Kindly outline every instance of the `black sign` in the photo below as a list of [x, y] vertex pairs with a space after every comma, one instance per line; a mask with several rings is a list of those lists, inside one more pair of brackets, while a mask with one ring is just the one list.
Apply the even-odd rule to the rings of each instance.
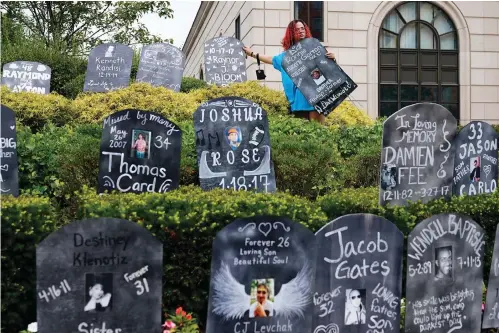
[[456, 150], [454, 165], [453, 191], [455, 195], [474, 195], [493, 192], [497, 189], [498, 169], [498, 137], [497, 133], [492, 126], [485, 122], [477, 121], [473, 121], [460, 131], [453, 144]]
[[126, 87], [129, 85], [133, 54], [133, 49], [125, 45], [115, 43], [111, 44], [102, 44], [92, 49], [88, 60], [87, 71], [84, 86], [84, 91], [99, 92], [104, 92]]
[[181, 50], [170, 44], [162, 43], [155, 43], [157, 44], [145, 45], [142, 49], [136, 82], [147, 82], [154, 86], [161, 86], [178, 92], [180, 90], [185, 63], [185, 56]]
[[257, 104], [245, 99], [237, 97], [222, 97], [205, 102], [194, 112], [194, 123], [199, 171], [200, 185], [205, 190], [216, 188], [221, 188], [239, 190], [255, 190], [259, 192], [274, 192], [276, 188], [274, 170], [272, 162], [268, 122], [266, 112]]
[[438, 333], [479, 333], [481, 324], [482, 289], [484, 240], [484, 231], [476, 222], [464, 216], [456, 214], [441, 214], [431, 217], [419, 223], [409, 235], [407, 249], [406, 302], [405, 333], [421, 333], [425, 332]]
[[36, 254], [37, 282], [37, 320], [39, 333], [68, 332], [111, 332], [115, 333], [140, 332], [155, 332], [161, 324], [162, 276], [163, 247], [161, 243], [153, 237], [151, 233], [137, 224], [124, 220], [109, 218], [74, 221], [50, 235], [37, 246]]
[[288, 49], [283, 59], [282, 66], [286, 72], [311, 105], [313, 105], [316, 111], [327, 116], [333, 110], [349, 95], [358, 87], [345, 72], [332, 60], [325, 56], [326, 50], [318, 40], [314, 38], [306, 38]]
[[3, 65], [2, 84], [5, 85], [15, 92], [31, 92], [41, 94], [49, 94], [50, 90], [51, 68], [48, 66], [37, 62], [23, 61], [17, 61], [8, 63]]
[[402, 257], [404, 242], [403, 235], [394, 224], [384, 218], [368, 214], [353, 214], [338, 218], [326, 225], [316, 233], [317, 249], [315, 286], [313, 296], [314, 312], [313, 333], [352, 332], [399, 332], [402, 274]]
[[0, 152], [0, 194], [11, 194], [16, 197], [19, 195], [18, 172], [18, 162], [16, 146], [17, 146], [16, 135], [16, 125], [14, 112], [9, 108], [1, 104], [1, 113], [0, 117], [1, 121]]
[[486, 298], [485, 310], [483, 316], [483, 323], [482, 328], [499, 328], [499, 224], [496, 230], [496, 234], [493, 254], [489, 277]]
[[213, 243], [212, 253], [211, 278], [207, 327], [207, 333], [284, 332], [293, 332], [298, 333], [309, 332], [311, 317], [311, 293], [314, 273], [315, 239], [313, 233], [303, 226], [285, 218], [261, 216], [236, 220], [218, 233]]
[[243, 82], [247, 81], [246, 72], [245, 54], [242, 49], [243, 45], [237, 38], [221, 36], [209, 40], [205, 43], [204, 52], [205, 72], [206, 80], [209, 84], [215, 84], [218, 86], [226, 86], [231, 83], [238, 82]]
[[403, 205], [410, 201], [422, 200], [424, 202], [441, 197], [449, 197], [452, 193], [452, 183], [454, 160], [454, 153], [452, 149], [452, 143], [455, 136], [457, 125], [456, 120], [449, 111], [440, 105], [431, 103], [418, 103], [401, 109], [385, 120], [383, 127], [383, 147], [381, 161], [380, 190], [379, 201], [381, 205], [391, 204], [396, 205]]
[[104, 120], [101, 144], [101, 153], [99, 175], [99, 193], [115, 190], [122, 192], [131, 192], [135, 193], [148, 192], [165, 192], [178, 187], [180, 174], [181, 140], [182, 132], [178, 126], [161, 115], [153, 112], [129, 109], [112, 114]]

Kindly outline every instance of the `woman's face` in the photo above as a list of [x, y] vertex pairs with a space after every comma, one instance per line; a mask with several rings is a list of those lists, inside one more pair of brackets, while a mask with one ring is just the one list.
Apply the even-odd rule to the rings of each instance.
[[90, 296], [94, 298], [99, 299], [104, 295], [104, 292], [101, 284], [96, 284], [90, 289], [89, 294]]
[[359, 307], [361, 303], [361, 299], [360, 292], [356, 290], [353, 290], [350, 294], [350, 300], [352, 304], [356, 307]]
[[139, 139], [143, 139], [143, 135], [141, 134], [139, 134], [138, 137]]
[[306, 33], [305, 28], [302, 22], [297, 22], [295, 25], [295, 33], [298, 37], [301, 40], [305, 38], [306, 37]]

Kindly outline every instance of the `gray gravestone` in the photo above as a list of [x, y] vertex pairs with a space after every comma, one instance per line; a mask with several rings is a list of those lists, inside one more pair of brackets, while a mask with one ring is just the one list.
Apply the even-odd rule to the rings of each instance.
[[176, 91], [180, 91], [185, 63], [185, 56], [181, 50], [170, 44], [164, 43], [155, 43], [157, 44], [146, 45], [142, 49], [136, 80], [138, 82], [147, 82], [154, 86], [161, 86]]
[[459, 133], [454, 141], [455, 153], [454, 169], [453, 186], [455, 195], [475, 195], [494, 192], [497, 188], [498, 170], [498, 134], [492, 126], [485, 122], [477, 121], [473, 121], [463, 128]]
[[37, 285], [37, 320], [39, 333], [68, 332], [111, 332], [115, 333], [136, 332], [155, 332], [161, 326], [162, 276], [163, 246], [148, 230], [133, 222], [110, 218], [101, 218], [76, 221], [63, 227], [50, 235], [39, 244], [36, 251]]
[[181, 129], [175, 124], [157, 113], [139, 110], [128, 109], [114, 113], [104, 120], [100, 151], [99, 186], [99, 193], [115, 190], [122, 192], [131, 192], [135, 193], [148, 192], [157, 192], [162, 193], [177, 188], [179, 184], [181, 151]]
[[49, 94], [50, 90], [51, 68], [48, 66], [37, 62], [23, 61], [16, 61], [14, 62], [7, 63], [3, 65], [2, 81], [2, 85], [5, 85], [15, 92], [30, 92], [42, 94]]
[[0, 192], [2, 194], [11, 194], [16, 197], [19, 195], [18, 170], [18, 166], [16, 132], [15, 114], [11, 109], [1, 104], [1, 113], [0, 117], [1, 121], [0, 148], [0, 185], [1, 183]]
[[433, 216], [419, 223], [409, 235], [407, 249], [406, 302], [405, 333], [421, 333], [425, 332], [440, 333], [480, 333], [481, 318], [484, 239], [484, 231], [476, 222], [462, 215], [445, 213]]
[[204, 103], [194, 112], [194, 124], [200, 183], [202, 189], [207, 190], [215, 188], [221, 188], [239, 190], [255, 190], [259, 192], [274, 192], [276, 188], [275, 177], [271, 152], [268, 122], [266, 112], [257, 104], [245, 99], [237, 97], [221, 97]]
[[327, 116], [333, 110], [348, 96], [358, 87], [354, 81], [332, 60], [325, 56], [326, 50], [322, 44], [315, 38], [307, 38], [295, 44], [291, 48], [287, 50], [283, 60], [282, 66], [286, 72], [311, 105], [313, 105], [316, 111]]
[[314, 333], [349, 332], [399, 332], [400, 310], [402, 282], [402, 257], [404, 245], [404, 236], [395, 225], [384, 218], [369, 214], [353, 214], [340, 217], [326, 225], [316, 233], [317, 249], [315, 286], [313, 295], [314, 311], [312, 328]]
[[98, 92], [105, 92], [129, 86], [133, 54], [133, 49], [125, 45], [116, 43], [102, 44], [92, 49], [88, 61], [87, 69], [83, 91]]
[[243, 82], [247, 81], [246, 70], [245, 54], [242, 49], [243, 45], [237, 38], [222, 36], [208, 40], [205, 44], [204, 49], [205, 75], [207, 83], [219, 86], [226, 86], [231, 83], [239, 82]]
[[499, 224], [496, 228], [496, 233], [493, 254], [489, 277], [486, 296], [485, 310], [483, 314], [483, 323], [482, 328], [499, 328]]
[[420, 200], [424, 203], [436, 198], [445, 197], [450, 197], [452, 193], [452, 182], [454, 161], [453, 142], [457, 126], [457, 122], [450, 112], [441, 105], [430, 103], [418, 103], [401, 109], [385, 120], [383, 127], [383, 147], [381, 159], [380, 191], [379, 198], [380, 204], [404, 205], [409, 201], [415, 201]]
[[303, 226], [286, 218], [259, 216], [251, 218], [238, 219], [220, 231], [213, 242], [210, 291], [208, 308], [207, 333], [262, 332], [292, 332], [297, 333], [310, 332], [311, 294], [314, 273], [315, 239], [313, 233]]

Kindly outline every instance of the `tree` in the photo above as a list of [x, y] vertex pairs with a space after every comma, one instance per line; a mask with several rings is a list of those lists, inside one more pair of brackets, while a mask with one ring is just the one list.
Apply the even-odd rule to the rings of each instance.
[[106, 1], [15, 1], [11, 2], [1, 1], [0, 8], [5, 16], [13, 22], [20, 25], [29, 36], [42, 39], [47, 47], [53, 48], [75, 54], [83, 54], [96, 45], [106, 42], [117, 42], [129, 45], [140, 43], [145, 44], [168, 41], [173, 43], [172, 39], [163, 40], [157, 36], [151, 35], [146, 27], [138, 20], [145, 14], [154, 12], [163, 18], [173, 18], [173, 11], [170, 7], [170, 1], [149, 1], [145, 2], [125, 1], [116, 2]]

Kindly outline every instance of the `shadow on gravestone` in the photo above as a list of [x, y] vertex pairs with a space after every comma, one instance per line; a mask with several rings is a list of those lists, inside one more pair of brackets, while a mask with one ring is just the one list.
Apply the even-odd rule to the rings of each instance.
[[68, 332], [111, 332], [115, 333], [140, 332], [156, 332], [161, 325], [162, 275], [163, 246], [148, 230], [130, 221], [111, 218], [102, 218], [76, 221], [63, 227], [50, 235], [39, 244], [36, 251], [37, 285], [37, 320], [39, 333]]
[[231, 83], [240, 82], [244, 82], [247, 80], [246, 67], [246, 59], [245, 54], [242, 49], [243, 45], [237, 38], [222, 36], [207, 40], [204, 45], [204, 57], [206, 82], [210, 84], [215, 84], [218, 86], [226, 86]]
[[271, 152], [268, 121], [266, 113], [259, 105], [249, 100], [237, 97], [222, 97], [204, 102], [194, 113], [194, 126], [196, 138], [196, 146], [199, 171], [200, 185], [203, 190], [209, 190], [215, 188], [219, 188], [239, 190], [254, 190], [258, 192], [275, 192], [276, 184]]
[[51, 68], [48, 66], [38, 62], [22, 61], [16, 61], [14, 62], [7, 63], [3, 65], [2, 81], [2, 85], [5, 85], [15, 92], [31, 92], [41, 94], [49, 94], [50, 90]]
[[456, 134], [457, 122], [450, 112], [441, 105], [432, 103], [418, 103], [401, 109], [385, 120], [383, 127], [383, 145], [381, 161], [379, 203], [384, 206], [389, 203], [393, 205], [405, 205], [409, 201], [416, 201], [421, 200], [425, 203], [433, 199], [444, 197], [450, 197], [452, 193], [452, 181], [454, 162], [453, 140]]
[[1, 113], [0, 117], [1, 121], [1, 130], [0, 147], [1, 151], [0, 166], [0, 193], [4, 195], [11, 194], [16, 197], [19, 195], [18, 168], [18, 163], [17, 150], [15, 113], [8, 107], [2, 104], [1, 107]]
[[100, 151], [101, 151], [99, 166], [99, 181], [98, 192], [114, 191], [138, 193], [145, 192], [156, 192], [163, 193], [178, 188], [180, 173], [181, 145], [182, 131], [177, 125], [157, 113], [139, 110], [129, 109], [114, 113], [104, 120]]
[[393, 223], [384, 218], [369, 214], [353, 214], [340, 217], [329, 223], [316, 233], [317, 248], [315, 285], [313, 292], [314, 311], [312, 328], [314, 333], [349, 332], [399, 332], [400, 324], [400, 307], [402, 280], [402, 257], [404, 245], [404, 236]]
[[164, 43], [154, 43], [156, 44], [146, 45], [142, 49], [136, 80], [138, 82], [147, 82], [154, 86], [162, 86], [177, 92], [180, 91], [183, 73], [185, 65], [185, 56], [181, 50], [170, 44]]
[[133, 54], [133, 49], [125, 45], [116, 43], [106, 44], [95, 47], [90, 53], [87, 68], [83, 91], [98, 92], [105, 92], [129, 86]]
[[482, 328], [499, 328], [499, 224], [496, 228], [496, 233], [492, 260], [489, 277], [486, 296], [485, 310], [483, 314], [483, 323]]
[[263, 332], [293, 332], [298, 333], [309, 332], [311, 317], [311, 290], [313, 282], [315, 247], [315, 238], [312, 232], [300, 224], [283, 217], [258, 216], [250, 218], [238, 219], [218, 232], [213, 244], [212, 251], [211, 277], [207, 328], [206, 333]]
[[430, 332], [435, 333], [480, 333], [481, 317], [484, 240], [484, 231], [476, 222], [465, 216], [445, 213], [433, 216], [419, 223], [409, 235], [407, 251], [406, 300], [405, 333], [412, 333]]
[[453, 143], [456, 151], [454, 164], [453, 191], [455, 195], [475, 195], [494, 192], [497, 188], [498, 170], [498, 134], [492, 126], [485, 122], [477, 121], [473, 121], [463, 128], [459, 133]]
[[295, 44], [287, 50], [282, 61], [282, 66], [293, 82], [302, 93], [310, 104], [313, 105], [316, 111], [326, 116], [331, 112], [347, 97], [358, 87], [355, 83], [333, 60], [326, 57], [326, 50], [322, 44], [315, 38], [307, 38]]

